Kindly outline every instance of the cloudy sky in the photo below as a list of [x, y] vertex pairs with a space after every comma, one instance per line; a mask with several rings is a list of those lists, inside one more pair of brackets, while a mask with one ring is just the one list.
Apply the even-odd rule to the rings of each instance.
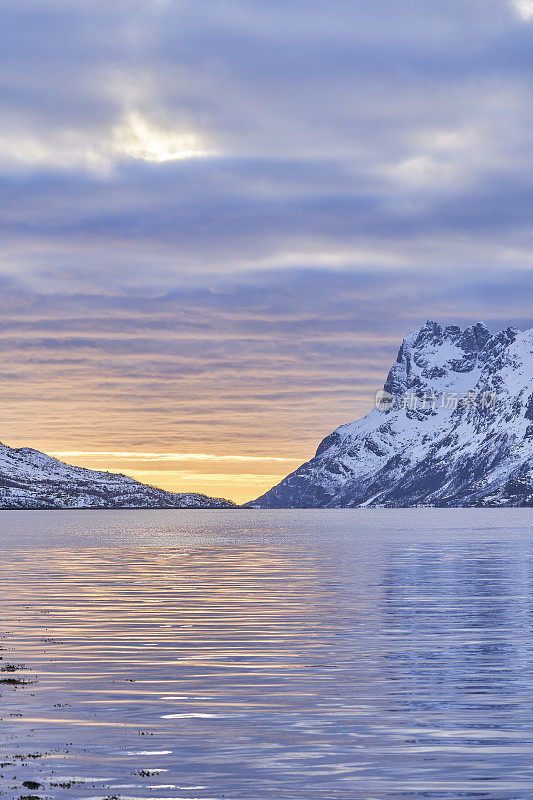
[[533, 0], [176, 0], [3, 0], [0, 45], [1, 317], [2, 440], [13, 446], [29, 445], [82, 465], [128, 472], [143, 481], [182, 491], [195, 490], [239, 500], [254, 498], [312, 454], [323, 435], [368, 411], [404, 335], [430, 318], [463, 326], [483, 319], [493, 331], [505, 326], [531, 327], [533, 277]]

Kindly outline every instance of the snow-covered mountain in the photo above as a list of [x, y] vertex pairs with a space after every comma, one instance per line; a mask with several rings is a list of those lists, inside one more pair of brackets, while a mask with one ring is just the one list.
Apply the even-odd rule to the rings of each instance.
[[202, 494], [174, 493], [140, 483], [125, 475], [96, 471], [69, 465], [34, 449], [26, 448], [14, 449], [0, 443], [0, 509], [122, 508], [232, 508], [234, 504], [226, 500], [208, 497]]
[[533, 506], [533, 329], [522, 332], [512, 327], [493, 336], [482, 322], [463, 331], [457, 326], [443, 327], [429, 320], [420, 330], [412, 331], [404, 340], [395, 363], [389, 373], [379, 405], [362, 419], [340, 427], [322, 441], [314, 457], [251, 505], [259, 508], [377, 506], [381, 507], [440, 506]]

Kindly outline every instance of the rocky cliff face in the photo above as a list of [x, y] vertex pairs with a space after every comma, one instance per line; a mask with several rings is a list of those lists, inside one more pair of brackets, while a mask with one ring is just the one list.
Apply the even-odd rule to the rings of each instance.
[[482, 322], [463, 331], [456, 326], [443, 327], [429, 320], [422, 329], [411, 332], [403, 342], [396, 361], [388, 375], [378, 407], [360, 420], [342, 426], [324, 439], [313, 458], [252, 504], [260, 508], [377, 506], [382, 507], [437, 506], [533, 506], [533, 329], [521, 332], [511, 327], [493, 336]]
[[127, 508], [225, 508], [234, 507], [233, 503], [220, 499], [210, 498], [200, 494], [183, 493], [173, 493], [139, 483], [130, 477], [118, 474], [96, 471], [68, 465], [50, 456], [29, 448], [14, 449], [0, 443], [0, 509]]

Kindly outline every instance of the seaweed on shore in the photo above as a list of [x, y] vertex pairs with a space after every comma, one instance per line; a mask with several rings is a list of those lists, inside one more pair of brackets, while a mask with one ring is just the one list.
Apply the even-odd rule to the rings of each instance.
[[[17, 677], [0, 677], [0, 685], [18, 687], [31, 684], [33, 681]], [[0, 667], [0, 673], [13, 673], [28, 669], [26, 665], [6, 663]]]
[[29, 685], [33, 682], [31, 681], [19, 678], [0, 678], [0, 685], [21, 686]]

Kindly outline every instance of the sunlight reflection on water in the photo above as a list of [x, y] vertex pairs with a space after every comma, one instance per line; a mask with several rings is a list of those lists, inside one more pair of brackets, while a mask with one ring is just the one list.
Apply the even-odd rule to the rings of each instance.
[[6, 798], [19, 798], [23, 778], [41, 782], [40, 796], [59, 798], [210, 798], [336, 800], [399, 798], [533, 798], [533, 537], [531, 511], [353, 511], [341, 512], [4, 512], [0, 520], [3, 663], [26, 664], [30, 670], [8, 673], [36, 681], [26, 687], [0, 687], [2, 786]]

